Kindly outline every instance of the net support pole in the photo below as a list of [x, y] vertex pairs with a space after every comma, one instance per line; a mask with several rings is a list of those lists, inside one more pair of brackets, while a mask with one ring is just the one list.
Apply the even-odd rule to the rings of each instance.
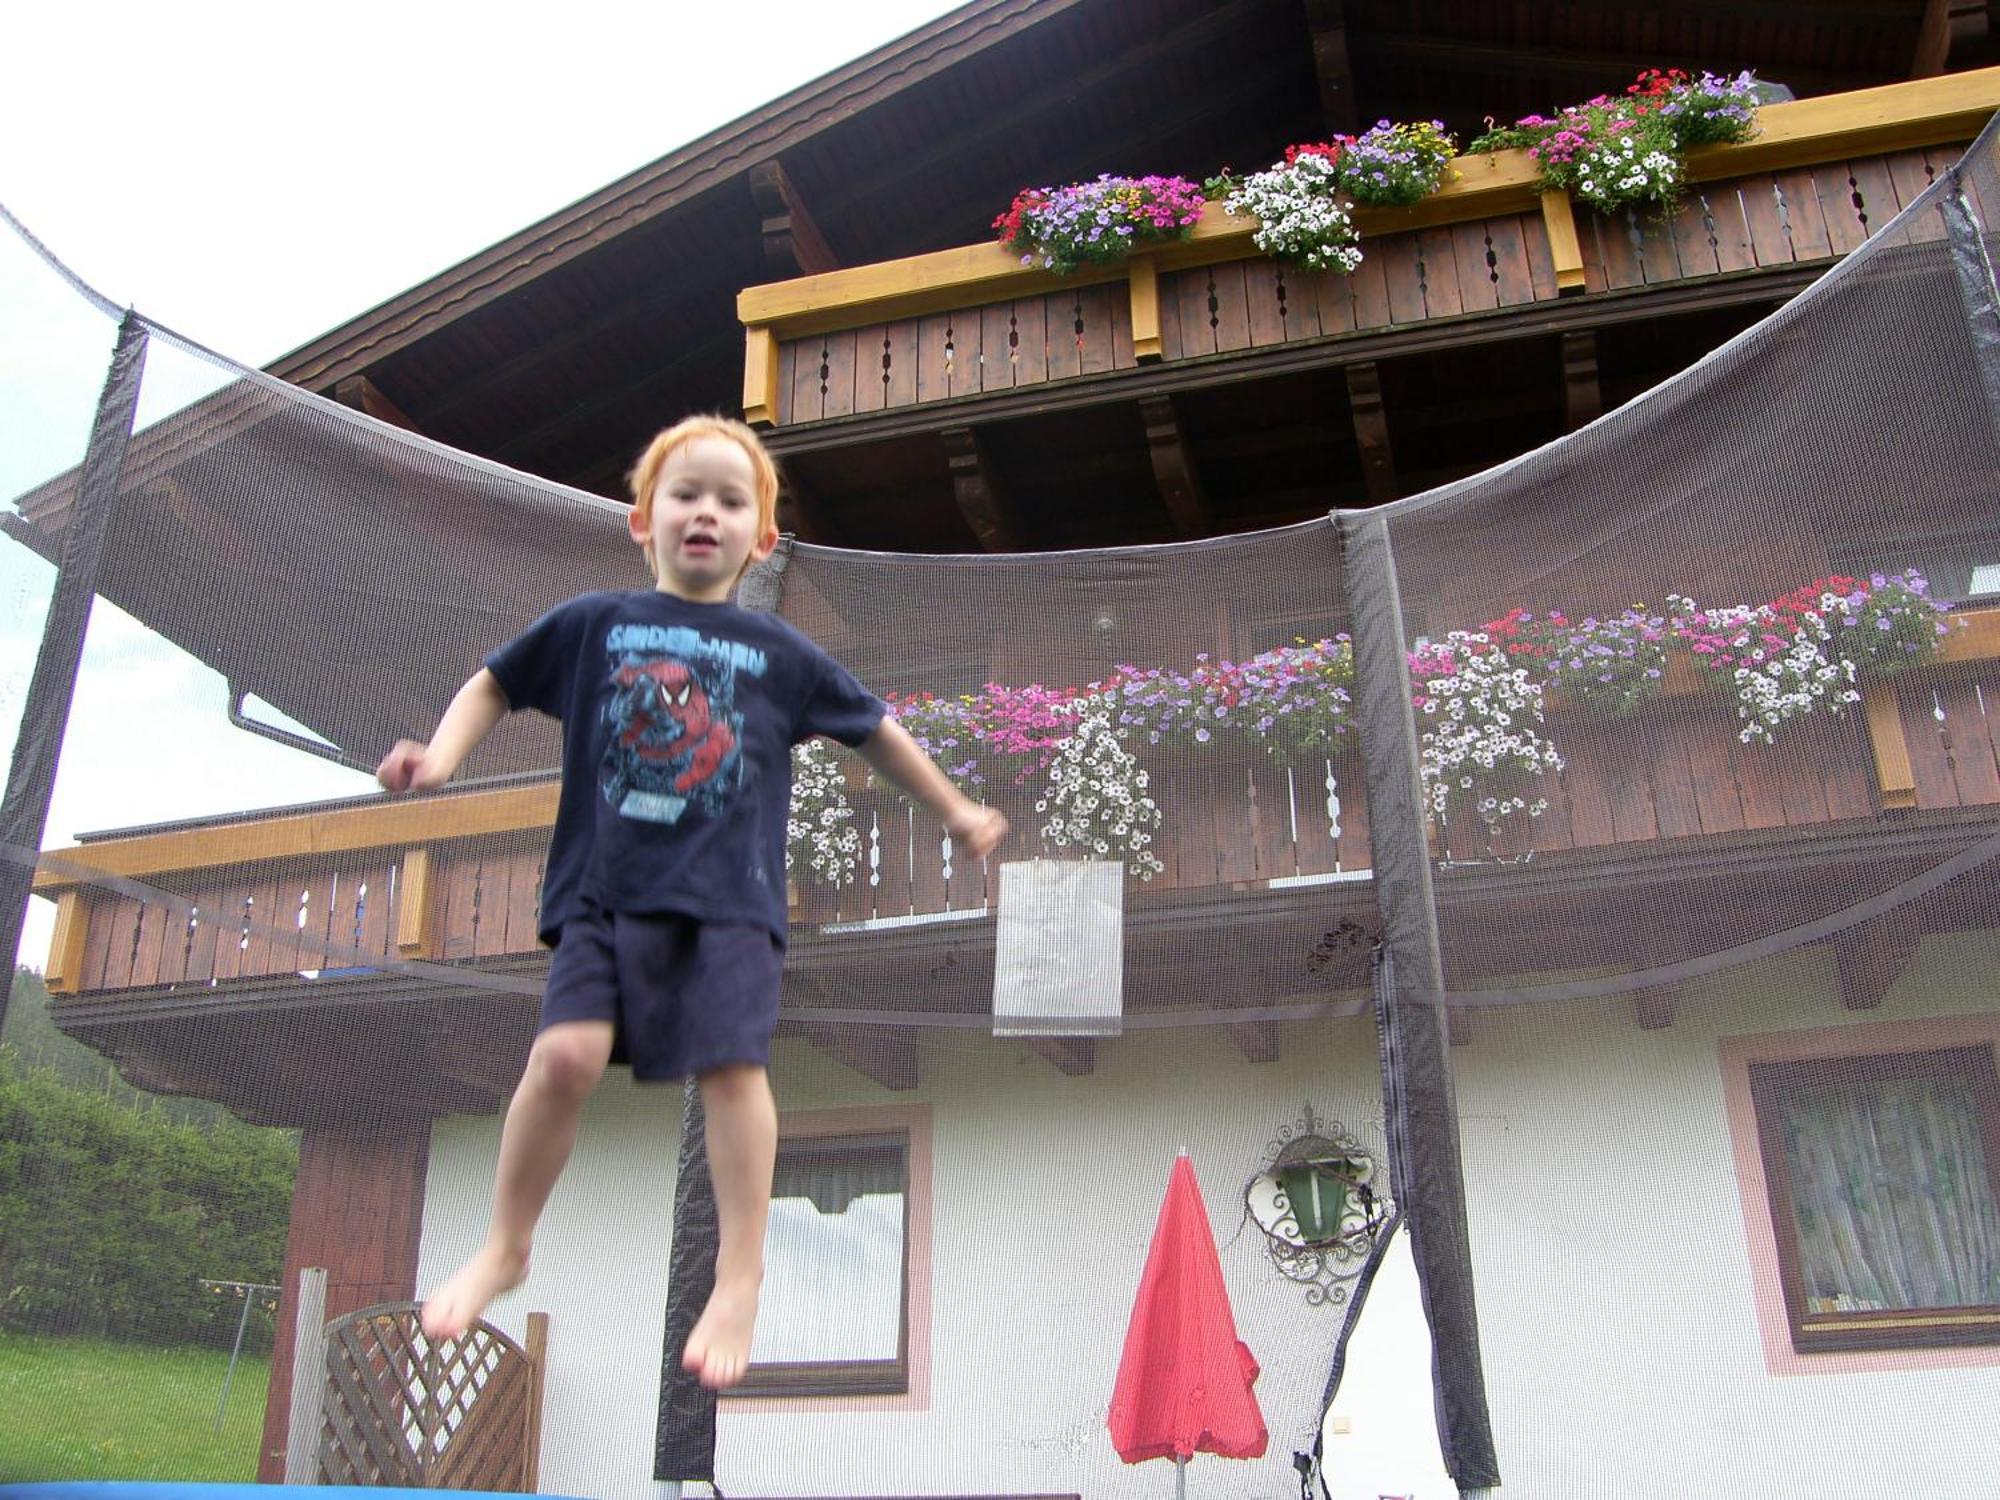
[[[123, 317], [64, 527], [53, 596], [48, 610], [0, 809], [0, 847], [33, 852], [41, 848], [60, 751], [65, 733], [104, 548], [120, 489], [125, 455], [133, 427], [147, 343], [144, 325], [130, 310]], [[0, 860], [0, 950], [9, 961], [7, 986], [0, 987], [0, 1026], [4, 1021], [34, 869], [23, 860]]]
[[[681, 1367], [681, 1353], [713, 1289], [715, 1262], [719, 1247], [719, 1222], [706, 1149], [705, 1116], [697, 1081], [689, 1079], [683, 1114], [672, 1223], [668, 1291], [656, 1433], [654, 1480], [663, 1483], [696, 1481], [713, 1484], [717, 1396]], [[783, 576], [792, 552], [792, 539], [785, 538], [769, 557], [748, 569], [737, 591], [737, 602], [746, 609], [775, 612], [782, 598]]]
[[1476, 1313], [1456, 1107], [1450, 1064], [1441, 955], [1401, 603], [1387, 519], [1378, 511], [1339, 514], [1345, 580], [1353, 617], [1357, 706], [1369, 811], [1374, 884], [1384, 930], [1376, 975], [1388, 1151], [1398, 1208], [1405, 1217], [1433, 1348], [1433, 1385], [1443, 1464], [1464, 1495], [1500, 1483], [1485, 1390]]
[[[1962, 162], [1948, 169], [1948, 189], [1940, 205], [1976, 365], [1995, 430], [2000, 433], [2000, 288], [1962, 176]], [[1995, 127], [1990, 126], [1967, 155], [1968, 160], [1987, 146]]]

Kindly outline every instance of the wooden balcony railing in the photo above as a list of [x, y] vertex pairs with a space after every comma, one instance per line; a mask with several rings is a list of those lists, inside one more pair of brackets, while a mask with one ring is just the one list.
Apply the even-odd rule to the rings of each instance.
[[[553, 781], [390, 802], [377, 800], [99, 840], [57, 851], [35, 884], [59, 903], [47, 981], [55, 993], [202, 987], [397, 958], [472, 961], [534, 954], [544, 839], [556, 807]], [[2000, 804], [2000, 608], [1963, 612], [1935, 664], [1869, 687], [1861, 714], [1818, 716], [1783, 726], [1777, 747], [1742, 745], [1732, 704], [1692, 675], [1672, 680], [1665, 700], [1617, 722], [1552, 705], [1547, 732], [1567, 763], [1544, 781], [1550, 810], [1494, 839], [1482, 828], [1438, 830], [1437, 853], [1458, 860], [1690, 839], [1785, 827], [1808, 828]], [[1155, 768], [1154, 792], [1166, 816], [1155, 847], [1166, 868], [1151, 889], [1251, 888], [1367, 874], [1370, 856], [1360, 757], [1353, 752], [1286, 766], [1257, 753], [1180, 758]], [[988, 906], [987, 873], [977, 865], [949, 864], [934, 826], [890, 792], [860, 788], [853, 796], [864, 845], [849, 883], [803, 885], [794, 920], [814, 924], [931, 918]], [[79, 866], [140, 882], [200, 908], [192, 920], [181, 909], [79, 880]], [[1017, 853], [1035, 848], [1032, 791], [1005, 785], [992, 792], [1017, 827]], [[349, 951], [328, 959], [320, 943]]]
[[790, 425], [1007, 391], [1133, 367], [1355, 334], [1551, 301], [1567, 294], [1638, 288], [1824, 260], [1852, 251], [1924, 187], [2000, 107], [2000, 69], [1988, 69], [1765, 107], [1755, 140], [1690, 153], [1691, 191], [1676, 216], [1576, 214], [1566, 194], [1541, 192], [1524, 151], [1458, 158], [1447, 186], [1415, 208], [1359, 212], [1366, 260], [1351, 278], [1286, 269], [1253, 250], [1248, 223], [1211, 204], [1188, 240], [1065, 278], [1025, 266], [996, 244], [976, 245], [748, 288], [737, 299], [747, 337], [743, 405], [752, 423]]

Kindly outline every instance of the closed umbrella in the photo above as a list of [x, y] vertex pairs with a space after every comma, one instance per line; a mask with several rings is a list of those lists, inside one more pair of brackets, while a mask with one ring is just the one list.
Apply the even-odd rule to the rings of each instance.
[[1108, 1422], [1114, 1448], [1128, 1464], [1168, 1456], [1177, 1464], [1177, 1493], [1185, 1497], [1185, 1462], [1197, 1451], [1246, 1460], [1264, 1455], [1269, 1435], [1251, 1387], [1258, 1372], [1257, 1362], [1237, 1336], [1210, 1222], [1189, 1157], [1184, 1153], [1175, 1161], [1138, 1289], [1113, 1392]]

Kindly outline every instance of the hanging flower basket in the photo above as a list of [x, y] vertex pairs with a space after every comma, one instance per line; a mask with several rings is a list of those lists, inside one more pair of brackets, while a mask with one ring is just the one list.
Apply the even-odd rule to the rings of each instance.
[[1023, 265], [1039, 264], [1063, 275], [1090, 264], [1115, 263], [1145, 245], [1185, 238], [1201, 216], [1206, 201], [1199, 187], [1183, 178], [1158, 176], [1133, 178], [1105, 174], [1090, 182], [1061, 187], [1024, 189], [992, 224], [1002, 245], [1018, 253]]

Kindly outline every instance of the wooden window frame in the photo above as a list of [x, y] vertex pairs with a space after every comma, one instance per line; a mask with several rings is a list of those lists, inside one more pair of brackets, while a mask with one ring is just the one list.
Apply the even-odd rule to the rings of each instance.
[[1792, 1348], [1799, 1354], [1851, 1351], [1917, 1350], [2000, 1345], [2000, 1305], [1860, 1312], [1815, 1312], [1808, 1309], [1789, 1170], [1780, 1124], [1780, 1096], [1788, 1089], [1810, 1084], [1878, 1082], [1909, 1079], [1963, 1078], [1972, 1085], [1985, 1150], [1989, 1187], [2000, 1201], [2000, 1069], [1996, 1069], [1994, 1044], [1988, 1042], [1923, 1050], [1749, 1062], [1748, 1077]]
[[778, 1150], [781, 1156], [788, 1146], [816, 1149], [900, 1150], [902, 1161], [902, 1255], [899, 1290], [900, 1309], [896, 1356], [890, 1360], [752, 1362], [740, 1383], [721, 1394], [726, 1398], [861, 1396], [901, 1396], [910, 1391], [913, 1165], [913, 1140], [910, 1128], [862, 1129], [851, 1132], [785, 1134], [781, 1126]]

